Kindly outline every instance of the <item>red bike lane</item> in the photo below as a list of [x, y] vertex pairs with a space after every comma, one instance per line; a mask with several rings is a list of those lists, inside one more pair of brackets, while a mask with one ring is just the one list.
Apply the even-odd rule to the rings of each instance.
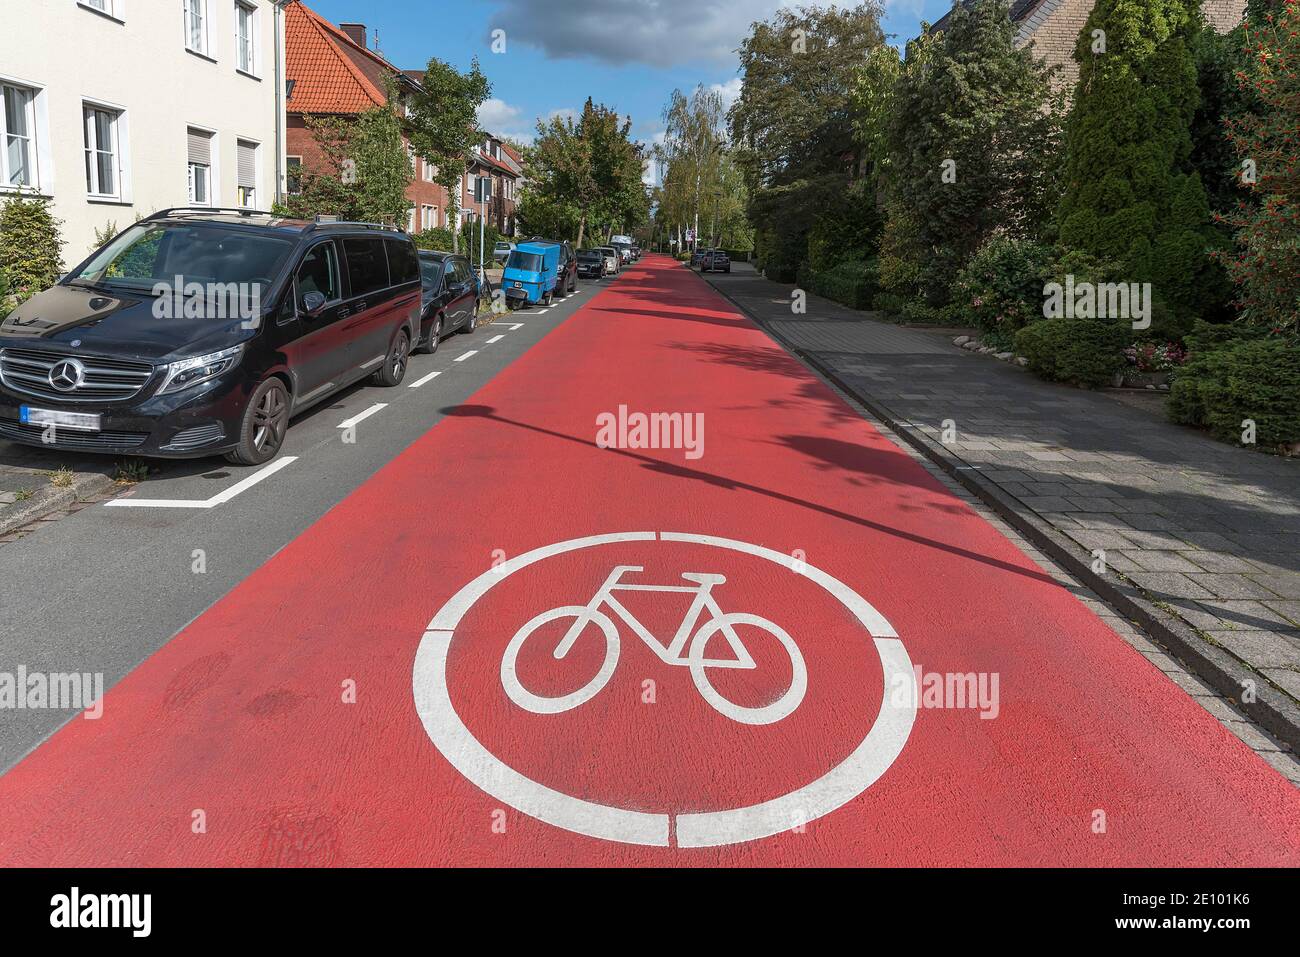
[[623, 276], [111, 689], [99, 720], [75, 719], [0, 780], [0, 865], [1295, 865], [1300, 862], [1300, 795], [1103, 623], [690, 272], [668, 259], [649, 257]]

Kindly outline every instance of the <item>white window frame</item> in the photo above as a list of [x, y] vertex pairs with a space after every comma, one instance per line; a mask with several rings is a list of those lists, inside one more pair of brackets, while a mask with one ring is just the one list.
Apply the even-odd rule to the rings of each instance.
[[412, 235], [418, 232], [417, 225], [417, 208], [413, 205], [408, 208], [408, 220], [407, 233]]
[[[76, 0], [77, 5], [113, 20], [124, 23], [125, 17], [127, 0]], [[102, 8], [96, 4], [103, 4]]]
[[85, 181], [87, 199], [91, 202], [101, 202], [130, 204], [132, 195], [128, 116], [126, 108], [119, 104], [87, 97], [81, 99], [82, 112], [83, 166], [85, 162], [85, 154], [91, 151], [90, 139], [92, 128], [96, 133], [95, 152], [101, 152], [97, 137], [97, 128], [92, 125], [87, 111], [100, 111], [113, 114], [111, 153], [113, 157], [116, 191], [109, 193], [94, 190], [91, 186], [98, 186], [98, 162], [92, 164], [88, 172], [93, 174], [95, 182]]
[[423, 160], [423, 181], [432, 183], [435, 182], [436, 172], [435, 166], [426, 160]]
[[438, 206], [430, 204], [421, 204], [420, 211], [420, 219], [421, 231], [437, 228], [437, 222], [439, 209]]
[[[42, 88], [0, 76], [0, 192], [33, 191], [40, 194], [47, 179], [46, 143], [48, 139], [42, 122], [44, 109], [44, 92]], [[8, 164], [9, 144], [7, 105], [3, 92], [3, 88], [11, 88], [28, 94], [28, 101], [25, 107], [27, 132], [23, 138], [27, 140], [28, 150], [27, 162], [29, 181], [21, 184], [11, 184], [10, 179], [11, 171]]]
[[[234, 6], [235, 63], [237, 72], [255, 78], [261, 78], [260, 64], [260, 6], [245, 0], [235, 0]], [[240, 32], [240, 11], [248, 13], [249, 33], [247, 43], [249, 52], [247, 67], [239, 65], [244, 46], [244, 38]]]
[[[183, 41], [186, 50], [199, 56], [212, 60], [216, 59], [214, 46], [210, 0], [182, 0], [182, 19]], [[194, 11], [198, 11], [201, 20], [200, 31], [201, 46], [195, 47], [192, 42], [191, 20]]]

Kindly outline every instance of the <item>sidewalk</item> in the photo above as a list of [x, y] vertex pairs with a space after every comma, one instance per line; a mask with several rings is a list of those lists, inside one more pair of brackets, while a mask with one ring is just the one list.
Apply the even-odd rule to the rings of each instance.
[[0, 547], [28, 533], [35, 522], [55, 520], [85, 502], [100, 500], [112, 493], [117, 459], [83, 455], [20, 445], [0, 439]]
[[[1086, 583], [1147, 629], [1206, 681], [1296, 748], [1300, 738], [1300, 463], [1236, 448], [1168, 422], [1148, 403], [1044, 382], [1019, 367], [953, 346], [956, 330], [916, 329], [872, 320], [861, 312], [809, 295], [807, 315], [791, 315], [789, 287], [770, 282], [743, 263], [730, 274], [704, 277], [797, 353], [858, 398]], [[946, 419], [956, 428], [955, 441], [943, 442]], [[1092, 568], [1103, 550], [1106, 570], [1098, 575]]]

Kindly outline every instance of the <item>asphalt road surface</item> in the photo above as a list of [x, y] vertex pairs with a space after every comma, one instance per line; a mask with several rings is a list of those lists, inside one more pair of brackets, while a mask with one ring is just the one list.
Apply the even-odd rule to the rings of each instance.
[[[46, 740], [0, 779], [0, 864], [107, 865], [848, 865], [1295, 865], [1300, 862], [1300, 794], [1072, 596], [685, 267], [650, 256], [599, 294], [587, 293], [485, 347], [499, 325], [458, 341], [410, 376], [445, 371], [420, 389], [359, 390], [295, 427], [285, 454], [298, 460], [212, 509], [95, 507], [0, 552], [0, 571], [17, 606], [1, 625], [5, 650], [47, 665], [119, 675], [97, 720], [21, 721], [6, 740], [9, 759]], [[144, 486], [141, 497], [205, 500], [240, 477], [205, 479], [208, 467]], [[381, 401], [390, 405], [358, 424], [355, 444], [341, 443], [339, 425]], [[193, 550], [206, 549], [207, 574], [192, 573]]]

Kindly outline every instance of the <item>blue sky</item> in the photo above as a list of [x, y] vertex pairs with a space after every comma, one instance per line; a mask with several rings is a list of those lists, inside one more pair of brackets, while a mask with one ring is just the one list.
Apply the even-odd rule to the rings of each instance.
[[[431, 55], [465, 69], [475, 54], [493, 85], [492, 98], [481, 113], [485, 127], [499, 134], [526, 137], [533, 131], [537, 117], [579, 108], [588, 95], [632, 117], [634, 137], [649, 143], [662, 130], [661, 111], [673, 89], [717, 84], [727, 96], [738, 89], [737, 61], [734, 52], [752, 20], [767, 18], [782, 4], [781, 0], [382, 0], [306, 0], [315, 11], [333, 22], [360, 22], [377, 31], [381, 52], [401, 68], [422, 68]], [[883, 23], [899, 44], [917, 33], [921, 18], [934, 22], [949, 8], [952, 0], [890, 0]], [[490, 46], [493, 29], [505, 30], [505, 53], [493, 53]]]

